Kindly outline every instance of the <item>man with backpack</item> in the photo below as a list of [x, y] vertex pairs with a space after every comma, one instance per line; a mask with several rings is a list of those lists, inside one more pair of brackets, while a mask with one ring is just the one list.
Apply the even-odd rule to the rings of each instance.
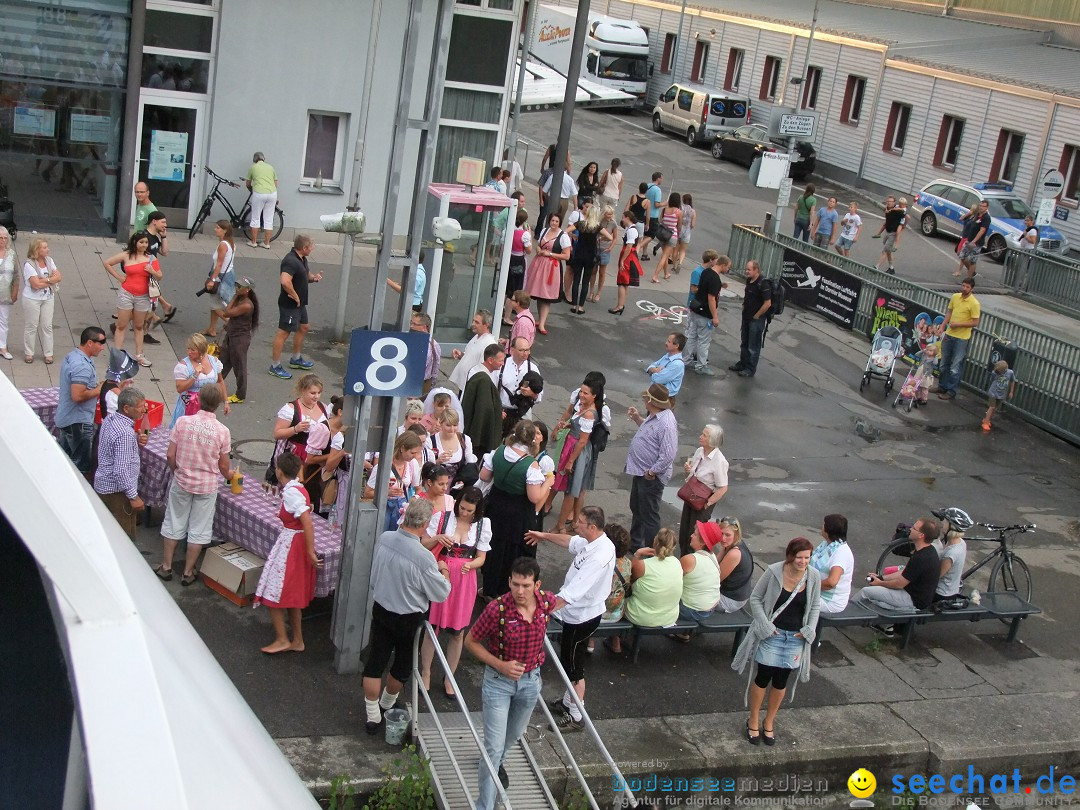
[[762, 278], [759, 261], [751, 259], [747, 262], [745, 270], [745, 286], [742, 313], [740, 358], [738, 362], [729, 367], [731, 371], [736, 371], [740, 377], [755, 377], [760, 352], [763, 345], [764, 335], [771, 312], [776, 285], [780, 282]]

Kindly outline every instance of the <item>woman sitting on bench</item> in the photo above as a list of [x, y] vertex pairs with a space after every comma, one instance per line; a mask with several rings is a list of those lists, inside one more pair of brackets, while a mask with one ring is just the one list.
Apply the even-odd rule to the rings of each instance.
[[683, 591], [683, 572], [679, 560], [674, 554], [678, 538], [672, 530], [663, 528], [656, 535], [651, 547], [639, 549], [634, 558], [631, 570], [632, 595], [626, 600], [624, 607], [624, 618], [638, 627], [665, 627], [675, 624], [679, 615], [679, 606]]

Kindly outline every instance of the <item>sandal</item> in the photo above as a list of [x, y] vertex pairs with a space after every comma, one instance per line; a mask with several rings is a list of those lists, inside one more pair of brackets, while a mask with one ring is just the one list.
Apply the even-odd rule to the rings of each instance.
[[619, 655], [623, 654], [624, 651], [622, 649], [616, 650], [613, 643], [613, 637], [608, 636], [604, 638], [602, 643], [605, 649], [614, 654]]
[[44, 363], [47, 365], [50, 365], [54, 363], [54, 358], [50, 356], [46, 356], [44, 359]]
[[205, 331], [201, 331], [203, 332], [199, 333], [206, 337], [210, 337], [215, 338], [218, 336], [216, 332]]
[[34, 362], [34, 358], [31, 356], [25, 356], [23, 361], [27, 364], [31, 364]]
[[177, 312], [179, 307], [173, 306], [171, 310], [164, 315], [161, 319], [162, 324], [170, 322]]
[[198, 577], [198, 572], [193, 572], [190, 574], [184, 574], [181, 579], [181, 585], [186, 587], [192, 584], [197, 581]]
[[153, 569], [155, 574], [163, 581], [171, 581], [173, 578], [173, 572], [170, 570], [165, 568], [163, 564]]

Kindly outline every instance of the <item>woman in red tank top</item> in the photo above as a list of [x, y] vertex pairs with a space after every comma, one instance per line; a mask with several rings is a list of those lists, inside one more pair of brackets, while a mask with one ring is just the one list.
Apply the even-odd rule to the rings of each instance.
[[162, 275], [157, 259], [148, 253], [149, 234], [141, 230], [131, 236], [125, 250], [104, 261], [103, 265], [108, 273], [119, 282], [115, 344], [117, 349], [123, 349], [129, 322], [134, 324], [136, 359], [143, 368], [152, 365], [143, 355], [144, 327], [152, 307], [150, 295], [150, 278], [161, 281]]

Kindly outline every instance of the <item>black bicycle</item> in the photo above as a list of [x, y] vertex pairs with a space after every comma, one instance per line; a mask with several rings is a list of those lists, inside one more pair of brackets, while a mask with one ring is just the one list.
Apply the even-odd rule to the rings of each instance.
[[[251, 216], [251, 191], [238, 214], [229, 201], [219, 189], [223, 184], [240, 190], [240, 185], [217, 174], [208, 167], [203, 168], [216, 182], [210, 193], [203, 203], [189, 231], [189, 239], [194, 238], [211, 214], [215, 200], [219, 201], [226, 210], [235, 231], [242, 231], [249, 241], [253, 240], [249, 225]], [[275, 241], [284, 229], [284, 215], [281, 207], [275, 206], [271, 241]]]
[[[1028, 565], [1010, 548], [1009, 541], [1019, 535], [1033, 531], [1037, 528], [1036, 524], [1020, 524], [1005, 526], [986, 523], [976, 524], [998, 535], [983, 537], [964, 535], [965, 542], [993, 542], [999, 545], [962, 573], [962, 583], [970, 583], [974, 575], [993, 561], [987, 580], [981, 582], [984, 592], [1013, 592], [1030, 603], [1032, 595], [1032, 581]], [[877, 563], [876, 571], [880, 576], [885, 568], [904, 564], [913, 551], [913, 543], [906, 537], [897, 536], [884, 550]]]

